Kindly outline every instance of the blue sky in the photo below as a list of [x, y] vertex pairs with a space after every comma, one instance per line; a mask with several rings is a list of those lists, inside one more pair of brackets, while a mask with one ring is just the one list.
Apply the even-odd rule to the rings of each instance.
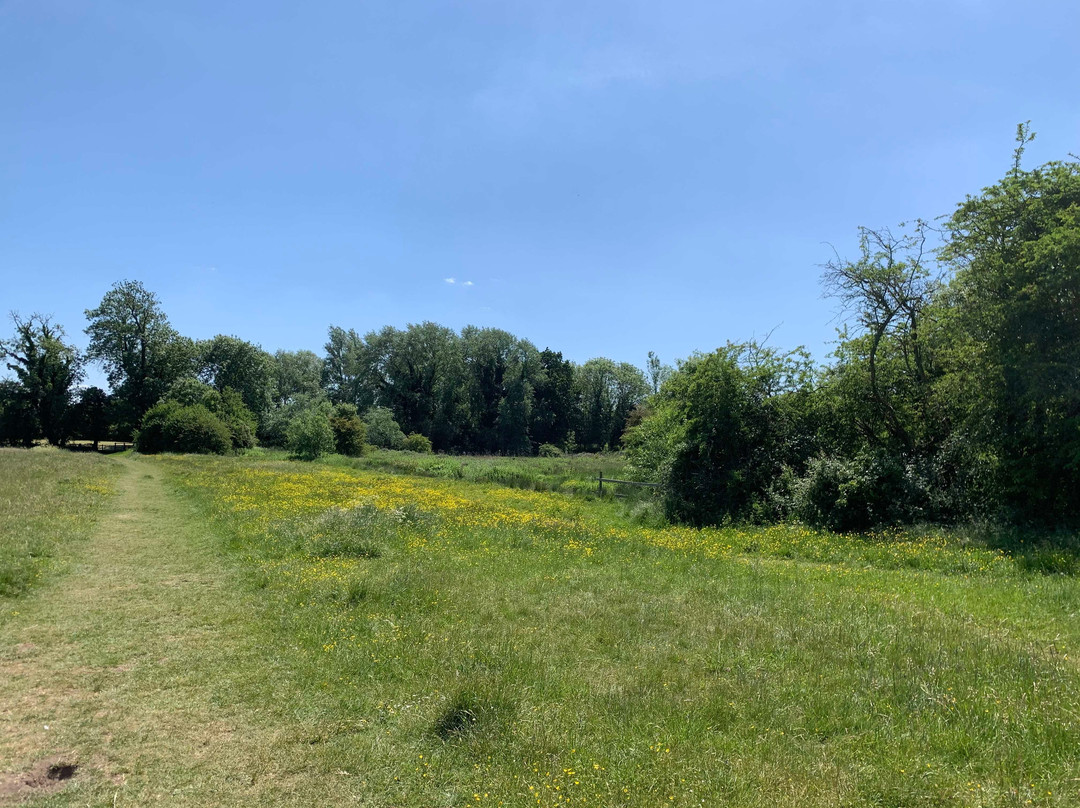
[[1080, 6], [1074, 3], [930, 2], [717, 3], [713, 2], [118, 2], [114, 0], [0, 0], [0, 311], [52, 313], [78, 345], [85, 345], [83, 309], [95, 306], [114, 280], [136, 278], [158, 294], [175, 328], [194, 339], [233, 333], [269, 349], [321, 349], [329, 324], [366, 330], [421, 321], [502, 327], [580, 362], [598, 354], [641, 365], [650, 349], [667, 361], [771, 331], [775, 346], [805, 345], [822, 360], [835, 331], [834, 305], [819, 294], [820, 263], [854, 251], [856, 228], [938, 216], [1005, 173], [1016, 123], [1030, 119], [1039, 136], [1028, 152], [1030, 165], [1080, 152]]

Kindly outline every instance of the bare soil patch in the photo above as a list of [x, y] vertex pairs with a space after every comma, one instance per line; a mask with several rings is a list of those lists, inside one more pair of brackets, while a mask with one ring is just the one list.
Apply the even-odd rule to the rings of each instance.
[[13, 775], [0, 776], [0, 805], [13, 805], [34, 794], [55, 790], [61, 788], [78, 773], [79, 765], [73, 758], [66, 756], [55, 756], [40, 761], [28, 771]]

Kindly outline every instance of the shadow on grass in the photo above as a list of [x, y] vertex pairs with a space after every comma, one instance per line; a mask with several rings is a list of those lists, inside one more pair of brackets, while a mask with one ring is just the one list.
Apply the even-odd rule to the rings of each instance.
[[967, 529], [976, 541], [991, 549], [1000, 551], [1012, 558], [1021, 569], [1032, 572], [1054, 575], [1075, 575], [1080, 573], [1080, 534], [1075, 530], [1063, 529], [1041, 529], [1030, 527], [1010, 527], [981, 525]]

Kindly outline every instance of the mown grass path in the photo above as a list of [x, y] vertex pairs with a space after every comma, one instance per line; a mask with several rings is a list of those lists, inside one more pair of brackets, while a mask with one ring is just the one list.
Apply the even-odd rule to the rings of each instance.
[[[9, 622], [0, 629], [0, 785], [0, 804], [61, 805], [177, 805], [328, 804], [352, 789], [342, 778], [326, 777], [299, 759], [307, 754], [303, 716], [286, 715], [288, 674], [276, 651], [260, 639], [245, 586], [238, 584], [236, 567], [225, 562], [218, 543], [187, 504], [167, 490], [151, 464], [123, 458], [112, 510], [102, 518], [90, 542], [74, 547], [74, 568], [12, 607]], [[21, 783], [44, 762], [60, 759], [79, 765], [73, 778], [30, 789]]]

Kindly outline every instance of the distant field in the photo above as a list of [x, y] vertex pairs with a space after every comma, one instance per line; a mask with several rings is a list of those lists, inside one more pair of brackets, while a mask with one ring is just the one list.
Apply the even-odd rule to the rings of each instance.
[[[605, 477], [619, 478], [625, 474], [626, 461], [621, 454], [613, 453], [592, 454], [582, 453], [553, 458], [533, 457], [470, 456], [429, 454], [379, 449], [373, 449], [361, 457], [355, 458], [333, 455], [321, 460], [319, 465], [325, 465], [444, 479], [492, 483], [513, 487], [541, 491], [559, 491], [571, 493], [593, 493], [597, 491], [597, 479], [601, 471]], [[269, 459], [284, 459], [288, 454], [281, 450], [254, 450], [253, 456]]]
[[0, 449], [0, 601], [22, 595], [51, 570], [67, 562], [69, 544], [85, 538], [101, 506], [111, 492], [111, 481], [115, 474], [115, 465], [107, 458], [93, 454], [74, 454], [51, 448], [30, 449]]
[[705, 531], [641, 527], [625, 505], [468, 482], [500, 462], [465, 460], [460, 480], [438, 479], [456, 458], [399, 459], [387, 454], [358, 462], [401, 471], [412, 462], [428, 479], [351, 468], [230, 458], [163, 457], [151, 461], [204, 512], [251, 575], [270, 642], [292, 654], [301, 672], [284, 700], [289, 712], [315, 721], [310, 764], [349, 780], [368, 805], [799, 805], [931, 806], [1080, 805], [1080, 668], [1080, 586], [1073, 576], [1032, 572], [1022, 559], [943, 534], [836, 537], [789, 526]]

